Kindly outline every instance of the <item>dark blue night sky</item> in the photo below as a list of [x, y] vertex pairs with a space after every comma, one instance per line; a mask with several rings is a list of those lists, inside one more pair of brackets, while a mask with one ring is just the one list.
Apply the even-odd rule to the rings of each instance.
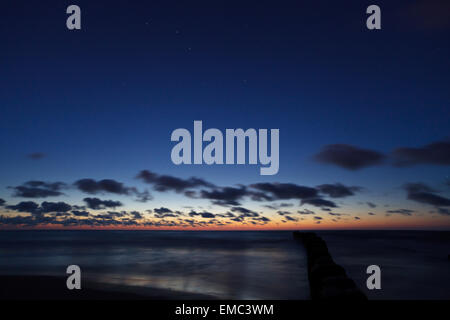
[[[11, 217], [30, 217], [25, 226], [54, 223], [56, 214], [85, 210], [93, 220], [102, 210], [121, 212], [125, 215], [137, 209], [143, 216], [132, 221], [149, 226], [184, 226], [182, 220], [196, 219], [207, 227], [259, 227], [276, 228], [305, 226], [450, 228], [450, 62], [450, 5], [440, 1], [315, 1], [251, 1], [244, 4], [240, 1], [143, 1], [138, 3], [123, 1], [53, 1], [37, 2], [15, 1], [1, 6], [0, 33], [2, 48], [0, 52], [0, 147], [0, 196], [5, 202], [1, 210], [5, 226], [22, 225]], [[171, 132], [178, 127], [193, 130], [193, 120], [202, 120], [204, 128], [257, 128], [280, 128], [280, 171], [274, 176], [259, 176], [259, 165], [174, 165], [171, 161]], [[382, 29], [371, 31], [366, 28], [366, 7], [371, 4], [380, 5], [382, 12]], [[82, 30], [69, 31], [66, 27], [66, 6], [78, 4], [82, 12]], [[85, 197], [119, 201], [123, 205], [94, 207]], [[46, 209], [42, 202], [69, 204], [70, 209]], [[172, 216], [157, 218], [154, 208], [167, 208]], [[154, 199], [141, 202], [135, 198], [147, 189]], [[74, 182], [89, 178], [95, 185], [90, 190]], [[123, 190], [108, 188], [102, 179], [122, 184]], [[258, 216], [236, 219], [244, 211], [235, 208], [247, 209]], [[24, 209], [18, 204], [33, 201], [39, 207]], [[142, 169], [155, 174], [157, 178], [143, 179]], [[211, 184], [191, 184], [190, 176]], [[304, 210], [313, 210], [317, 219], [301, 214]], [[313, 188], [312, 195], [303, 195], [301, 187]], [[254, 198], [255, 192], [264, 192], [264, 200]], [[227, 186], [241, 194], [229, 196]], [[61, 181], [61, 186], [49, 185]], [[171, 182], [184, 185], [177, 188]], [[221, 217], [227, 212], [234, 216]]]

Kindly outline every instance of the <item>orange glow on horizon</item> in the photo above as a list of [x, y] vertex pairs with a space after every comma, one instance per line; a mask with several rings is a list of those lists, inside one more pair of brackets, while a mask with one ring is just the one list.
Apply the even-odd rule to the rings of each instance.
[[421, 221], [402, 221], [402, 219], [394, 219], [388, 223], [379, 219], [376, 221], [364, 221], [362, 220], [336, 223], [331, 221], [322, 221], [319, 225], [314, 221], [305, 221], [281, 224], [282, 223], [271, 223], [263, 225], [255, 225], [231, 224], [224, 226], [203, 226], [199, 227], [181, 226], [88, 226], [64, 226], [51, 224], [49, 225], [40, 225], [33, 227], [17, 226], [13, 227], [9, 226], [0, 226], [0, 230], [134, 230], [188, 231], [270, 231], [301, 230], [380, 230], [384, 229], [388, 230], [403, 229], [435, 229], [450, 230], [450, 225], [427, 220]]

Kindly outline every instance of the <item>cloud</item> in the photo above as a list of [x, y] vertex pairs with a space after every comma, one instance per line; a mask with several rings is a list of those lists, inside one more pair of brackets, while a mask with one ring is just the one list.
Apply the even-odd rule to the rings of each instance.
[[400, 167], [417, 165], [418, 164], [446, 165], [450, 165], [450, 141], [442, 141], [429, 144], [422, 147], [414, 148], [406, 148], [408, 147], [399, 148], [393, 151], [392, 155], [394, 159], [394, 164]]
[[306, 199], [301, 201], [301, 204], [309, 204], [318, 207], [323, 207], [336, 208], [338, 207], [334, 202], [320, 198], [315, 198], [313, 199]]
[[66, 188], [66, 184], [62, 182], [53, 182], [53, 183], [41, 181], [29, 181], [20, 186], [12, 187], [7, 187], [14, 190], [13, 197], [34, 198], [43, 198], [64, 195], [60, 190]]
[[436, 191], [428, 186], [422, 183], [409, 183], [404, 185], [404, 188], [407, 192], [407, 198], [410, 200], [421, 203], [432, 205], [438, 207], [445, 207], [450, 206], [450, 199], [439, 195], [435, 194]]
[[139, 212], [137, 211], [133, 211], [129, 213], [133, 216], [134, 219], [142, 219], [145, 217]]
[[341, 198], [351, 196], [355, 194], [355, 192], [361, 191], [362, 189], [361, 187], [355, 186], [351, 186], [349, 187], [339, 183], [335, 183], [337, 184], [323, 184], [318, 186], [317, 188], [320, 192], [329, 196], [333, 198]]
[[86, 211], [81, 211], [75, 210], [70, 212], [72, 213], [72, 214], [76, 216], [85, 217], [89, 216], [90, 214], [90, 213]]
[[296, 212], [302, 215], [313, 215], [316, 213], [312, 211], [307, 209], [303, 209], [305, 210], [299, 210]]
[[87, 205], [90, 209], [97, 210], [108, 208], [113, 208], [118, 207], [123, 205], [120, 201], [106, 200], [102, 200], [98, 198], [84, 198], [83, 200]]
[[144, 202], [152, 199], [152, 197], [148, 191], [146, 190], [142, 192], [138, 191], [136, 187], [127, 187], [122, 183], [112, 179], [105, 179], [97, 181], [93, 179], [86, 178], [84, 179], [80, 179], [73, 184], [81, 191], [89, 194], [110, 193], [121, 195], [137, 195], [137, 201]]
[[318, 193], [317, 189], [309, 187], [294, 184], [290, 183], [258, 183], [254, 184], [251, 184], [250, 187], [263, 192], [268, 193], [268, 195], [263, 195], [261, 196], [267, 200], [304, 199], [317, 197]]
[[317, 220], [321, 220], [324, 218], [317, 216], [315, 216], [314, 219]]
[[106, 192], [118, 194], [128, 194], [130, 189], [126, 187], [121, 183], [111, 179], [105, 179], [98, 181], [91, 179], [80, 179], [73, 184], [81, 191], [91, 194], [97, 194], [101, 192]]
[[368, 215], [372, 215], [372, 216], [376, 214], [372, 212], [368, 212]]
[[232, 218], [231, 219], [231, 220], [241, 222], [245, 220], [247, 218], [255, 219], [258, 217], [260, 217], [259, 213], [243, 207], [234, 207], [230, 209], [233, 212], [240, 215], [237, 216]]
[[315, 155], [315, 161], [322, 163], [331, 164], [350, 170], [357, 170], [362, 168], [382, 164], [385, 158], [385, 157], [382, 153], [345, 144], [332, 144], [324, 147], [319, 153]]
[[278, 203], [280, 204], [273, 203], [275, 204], [267, 205], [262, 206], [269, 209], [276, 210], [282, 208], [288, 207], [292, 207], [295, 206], [291, 203]]
[[386, 213], [391, 214], [399, 214], [407, 216], [411, 216], [415, 211], [414, 210], [406, 209], [398, 209], [396, 210], [390, 210], [386, 211]]
[[240, 213], [242, 215], [240, 216], [251, 217], [256, 217], [260, 215], [256, 212], [246, 208], [242, 207], [234, 207], [230, 209], [232, 210], [231, 211], [236, 213]]
[[33, 152], [35, 153], [31, 153], [27, 155], [27, 157], [33, 160], [38, 160], [44, 158], [46, 155], [44, 153], [40, 152]]
[[298, 218], [294, 218], [289, 216], [285, 216], [284, 218], [289, 221], [296, 221], [294, 222], [298, 221]]
[[168, 208], [164, 207], [159, 207], [161, 208], [155, 208], [153, 211], [155, 212], [154, 216], [157, 218], [178, 217], [179, 215], [183, 215], [183, 213], [179, 211], [174, 211]]
[[57, 212], [64, 213], [70, 211], [72, 208], [72, 206], [64, 202], [49, 202], [45, 201], [40, 204], [40, 207], [38, 203], [31, 201], [22, 201], [15, 205], [11, 205], [6, 207], [8, 209], [13, 210], [18, 212], [34, 214], [39, 215], [51, 212]]
[[196, 195], [200, 198], [212, 200], [213, 204], [225, 206], [236, 206], [240, 205], [239, 200], [245, 196], [249, 194], [244, 186], [238, 188], [232, 187], [228, 187], [218, 188], [210, 191], [206, 190], [201, 190], [199, 194]]
[[345, 216], [349, 214], [338, 213], [330, 212], [327, 214], [334, 216]]
[[436, 208], [438, 209], [438, 213], [439, 213], [443, 215], [450, 215], [450, 209], [444, 208]]
[[2, 206], [7, 202], [5, 200], [0, 198], [0, 206]]
[[408, 183], [403, 186], [404, 189], [409, 193], [430, 192], [431, 193], [432, 193], [437, 191], [423, 183], [419, 182], [417, 183]]
[[15, 205], [10, 205], [5, 207], [8, 209], [13, 210], [18, 212], [29, 213], [33, 214], [38, 212], [38, 210], [39, 204], [32, 201], [23, 201]]
[[201, 216], [203, 218], [215, 218], [215, 215], [212, 213], [204, 211], [202, 212], [197, 212], [193, 210], [189, 213], [189, 216], [193, 217], [196, 216]]
[[[134, 211], [129, 212], [123, 211], [110, 211], [94, 215], [86, 211], [74, 211], [70, 212], [55, 212], [38, 214], [27, 216], [6, 216], [0, 215], [0, 226], [25, 226], [34, 227], [40, 225], [47, 225], [51, 224], [66, 227], [80, 226], [101, 227], [128, 226], [177, 227], [175, 226], [186, 227], [226, 226], [232, 221], [218, 221], [213, 213], [204, 211], [200, 212], [191, 211], [191, 216], [199, 217], [201, 220], [193, 219], [184, 219], [180, 218], [168, 220], [161, 219], [155, 220], [151, 220], [144, 218], [140, 212]], [[249, 223], [254, 224], [264, 224], [271, 220], [263, 217], [253, 217]], [[165, 215], [181, 215], [181, 212], [167, 209], [159, 212], [166, 212]], [[16, 209], [28, 209], [37, 211], [40, 209], [35, 206], [24, 208], [23, 204], [18, 205]], [[226, 213], [227, 218], [234, 216], [230, 213]]]
[[174, 191], [179, 193], [191, 189], [200, 187], [215, 188], [214, 184], [208, 182], [202, 179], [194, 177], [187, 179], [182, 179], [177, 177], [166, 175], [160, 175], [147, 170], [142, 170], [137, 176], [138, 179], [140, 179], [146, 183], [153, 185], [154, 189], [159, 192]]
[[370, 208], [374, 208], [378, 206], [377, 205], [371, 202], [366, 202], [366, 203]]
[[153, 211], [158, 214], [172, 213], [173, 211], [170, 209], [163, 207], [159, 207], [161, 208], [155, 208]]
[[44, 213], [53, 212], [67, 212], [71, 210], [72, 208], [72, 206], [64, 202], [45, 202], [47, 201], [41, 203], [41, 205], [40, 212]]
[[265, 217], [256, 217], [252, 218], [252, 220], [257, 221], [263, 222], [263, 224], [264, 224], [271, 221], [269, 218]]

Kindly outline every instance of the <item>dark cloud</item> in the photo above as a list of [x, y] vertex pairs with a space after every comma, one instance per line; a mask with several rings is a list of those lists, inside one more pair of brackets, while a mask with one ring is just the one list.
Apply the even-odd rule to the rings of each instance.
[[145, 202], [152, 199], [152, 197], [148, 191], [139, 192], [136, 187], [127, 187], [122, 183], [112, 179], [105, 179], [97, 181], [93, 179], [80, 179], [73, 184], [81, 191], [89, 194], [110, 193], [121, 195], [133, 195], [137, 196], [137, 200], [141, 202]]
[[130, 189], [126, 187], [121, 183], [111, 179], [105, 179], [97, 181], [93, 179], [80, 179], [73, 184], [81, 191], [91, 194], [97, 194], [101, 192], [106, 192], [118, 194], [128, 194]]
[[428, 186], [422, 183], [409, 183], [404, 185], [404, 188], [407, 192], [407, 198], [410, 200], [421, 203], [432, 205], [438, 207], [445, 207], [450, 206], [450, 199], [439, 195], [435, 194], [436, 191]]
[[234, 214], [230, 212], [227, 212], [223, 214], [216, 214], [216, 217], [228, 218], [232, 218], [236, 216]]
[[[259, 213], [243, 207], [234, 207], [230, 209], [230, 210], [236, 214], [239, 214], [236, 216], [237, 217], [231, 218], [231, 220], [241, 222], [245, 221], [246, 218], [249, 218], [253, 219], [259, 217], [260, 217]], [[259, 220], [261, 219], [256, 219]]]
[[[143, 217], [140, 213], [135, 211], [129, 212], [123, 211], [119, 212], [113, 211], [107, 211], [109, 212], [93, 215], [86, 212], [79, 212], [65, 213], [61, 212], [24, 216], [4, 216], [0, 215], [0, 225], [21, 226], [34, 227], [40, 225], [49, 225], [49, 224], [61, 226], [99, 226], [103, 227], [122, 226], [136, 226], [173, 227], [177, 226], [188, 227], [222, 226], [230, 223], [230, 220], [224, 223], [212, 218], [212, 214], [207, 212], [199, 213], [199, 216], [211, 219], [203, 220], [186, 219], [170, 220], [148, 220], [137, 222], [134, 219]], [[265, 223], [265, 219], [261, 219], [257, 222]]]
[[384, 161], [385, 157], [382, 153], [375, 151], [344, 144], [332, 144], [324, 147], [319, 153], [315, 155], [315, 160], [322, 163], [331, 164], [350, 170], [357, 170], [362, 168], [381, 164]]
[[90, 215], [89, 212], [85, 211], [73, 210], [75, 211], [71, 211], [72, 214], [76, 216], [85, 217], [89, 216]]
[[252, 220], [257, 221], [263, 222], [263, 224], [264, 224], [271, 221], [269, 218], [261, 216], [262, 217], [258, 217], [252, 218]]
[[0, 206], [2, 206], [7, 202], [5, 200], [0, 198]]
[[293, 204], [291, 203], [278, 203], [280, 204], [273, 203], [275, 204], [267, 205], [262, 206], [269, 209], [276, 210], [282, 208], [289, 207], [293, 207]]
[[44, 158], [46, 155], [44, 153], [40, 152], [33, 152], [35, 153], [31, 153], [27, 155], [27, 157], [33, 160], [38, 160]]
[[329, 212], [328, 214], [334, 216], [345, 216], [349, 214], [337, 213], [333, 212]]
[[230, 209], [232, 210], [231, 211], [235, 213], [239, 213], [241, 218], [246, 217], [256, 217], [260, 215], [256, 212], [246, 208], [242, 207], [234, 207]]
[[124, 211], [119, 212], [115, 211], [108, 211], [108, 212], [96, 215], [95, 217], [97, 218], [108, 219], [110, 220], [123, 217], [127, 215], [128, 214]]
[[429, 144], [422, 147], [416, 148], [399, 148], [393, 151], [394, 164], [397, 166], [410, 166], [420, 164], [445, 165], [450, 165], [450, 141], [442, 141]]
[[408, 183], [403, 186], [404, 189], [409, 193], [429, 192], [431, 193], [436, 192], [436, 190], [423, 183], [417, 182], [419, 183]]
[[232, 187], [226, 187], [215, 189], [210, 191], [206, 190], [200, 190], [199, 197], [203, 199], [207, 199], [212, 200], [213, 204], [225, 206], [236, 206], [240, 205], [239, 200], [243, 198], [244, 196], [248, 195], [247, 189], [242, 186], [238, 188]]
[[83, 201], [87, 203], [88, 208], [95, 210], [103, 209], [108, 208], [113, 208], [118, 207], [123, 205], [120, 201], [106, 200], [102, 200], [98, 198], [84, 198]]
[[316, 213], [312, 211], [307, 209], [303, 209], [305, 210], [299, 210], [296, 212], [302, 215], [310, 215], [310, 214], [314, 215]]
[[339, 198], [346, 197], [354, 195], [355, 192], [361, 191], [362, 188], [357, 186], [346, 186], [342, 184], [338, 183], [334, 184], [323, 184], [318, 186], [317, 188], [320, 192], [329, 196], [333, 198]]
[[370, 208], [374, 208], [378, 206], [377, 205], [371, 202], [366, 202], [366, 203]]
[[193, 210], [189, 213], [189, 216], [193, 217], [196, 216], [201, 216], [203, 218], [207, 218], [212, 219], [210, 218], [215, 218], [215, 215], [212, 213], [204, 211], [202, 212], [197, 212]]
[[55, 212], [67, 212], [71, 210], [72, 208], [72, 206], [64, 202], [45, 202], [47, 201], [43, 202], [42, 201], [40, 210], [42, 213]]
[[285, 216], [284, 218], [289, 221], [298, 221], [298, 218], [294, 218], [289, 216]]
[[450, 215], [450, 209], [444, 208], [436, 208], [438, 209], [438, 213], [444, 215]]
[[23, 201], [15, 205], [10, 205], [5, 207], [8, 209], [13, 210], [18, 212], [29, 213], [33, 214], [38, 212], [38, 210], [39, 204], [32, 201]]
[[38, 203], [31, 201], [24, 201], [14, 205], [10, 205], [5, 208], [19, 212], [34, 214], [39, 215], [51, 212], [55, 212], [64, 213], [70, 211], [72, 208], [72, 206], [64, 202], [49, 202], [45, 201], [40, 204], [40, 207]]
[[368, 212], [368, 215], [374, 215], [376, 214], [372, 212]]
[[282, 216], [293, 214], [291, 212], [287, 211], [277, 211], [278, 214]]
[[450, 206], [450, 199], [435, 194], [423, 192], [420, 192], [416, 193], [412, 193], [408, 194], [408, 199], [418, 202], [433, 205], [439, 207], [443, 207]]
[[324, 218], [317, 216], [315, 216], [314, 219], [318, 220], [322, 220]]
[[324, 199], [320, 198], [315, 198], [313, 199], [306, 199], [301, 201], [301, 204], [309, 204], [317, 207], [321, 207], [336, 208], [338, 207], [335, 203], [329, 200]]
[[362, 218], [358, 217], [354, 217], [355, 220], [360, 220]]
[[12, 187], [7, 187], [14, 190], [13, 197], [36, 198], [44, 198], [54, 196], [59, 196], [64, 194], [60, 190], [66, 188], [66, 184], [62, 182], [53, 182], [53, 183], [41, 181], [29, 181], [20, 186]]
[[[81, 206], [71, 206], [65, 203], [59, 202], [43, 202], [40, 207], [37, 203], [31, 202], [22, 202], [10, 208], [14, 210], [31, 214], [30, 216], [22, 217], [7, 217], [0, 215], [0, 225], [28, 226], [32, 227], [40, 225], [77, 226], [89, 226], [93, 227], [98, 226], [104, 227], [121, 226], [139, 226], [172, 227], [178, 226], [183, 227], [192, 227], [225, 226], [235, 221], [245, 224], [260, 225], [270, 222], [269, 218], [261, 216], [256, 212], [243, 207], [234, 207], [230, 209], [239, 215], [235, 216], [232, 212], [227, 212], [223, 214], [216, 214], [206, 211], [197, 211], [191, 210], [187, 215], [194, 219], [184, 219], [180, 216], [187, 216], [184, 213], [163, 207], [153, 209], [154, 217], [149, 219], [144, 217], [140, 212], [134, 211], [129, 212], [125, 211], [110, 211], [93, 214], [85, 210], [73, 209]], [[88, 207], [96, 210], [114, 206], [119, 204], [110, 200], [105, 201], [95, 198], [85, 198]], [[174, 219], [165, 220], [170, 217]], [[216, 219], [221, 218], [227, 221]]]
[[154, 216], [157, 218], [161, 218], [176, 217], [182, 214], [182, 213], [178, 211], [174, 212], [174, 211], [168, 208], [164, 207], [159, 207], [161, 208], [155, 208], [153, 211], [155, 212]]
[[182, 179], [177, 177], [166, 175], [161, 175], [151, 172], [147, 170], [142, 170], [137, 176], [137, 178], [142, 180], [146, 183], [153, 185], [154, 189], [160, 192], [170, 191], [181, 192], [191, 189], [201, 187], [214, 188], [214, 185], [202, 179], [194, 177], [187, 179]]
[[396, 210], [390, 210], [386, 211], [386, 213], [391, 214], [399, 214], [407, 216], [411, 216], [414, 211], [415, 210], [403, 209], [398, 209]]
[[166, 213], [160, 214], [156, 213], [154, 214], [155, 218], [165, 219], [163, 218], [173, 218], [177, 217], [177, 214], [173, 213]]
[[318, 193], [317, 189], [309, 187], [303, 186], [298, 185], [290, 183], [257, 183], [250, 185], [250, 187], [268, 194], [269, 195], [264, 196], [266, 200], [296, 199], [304, 199], [317, 197]]
[[142, 214], [140, 212], [136, 211], [133, 211], [129, 213], [132, 215], [134, 219], [142, 219], [144, 218]]
[[153, 211], [158, 214], [172, 213], [173, 211], [170, 209], [163, 207], [159, 207], [161, 208], [154, 208], [154, 210]]

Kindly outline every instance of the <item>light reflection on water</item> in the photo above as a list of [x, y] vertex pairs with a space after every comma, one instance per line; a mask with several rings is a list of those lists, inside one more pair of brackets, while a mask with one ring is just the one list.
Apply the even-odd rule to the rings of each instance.
[[80, 266], [84, 277], [100, 282], [147, 288], [158, 288], [205, 294], [224, 299], [308, 299], [309, 295], [306, 268], [306, 260], [303, 248], [294, 241], [290, 232], [231, 232], [133, 231], [17, 231], [15, 232], [0, 232], [0, 273], [5, 274], [45, 274], [66, 276], [65, 269], [67, 265], [76, 264]]

